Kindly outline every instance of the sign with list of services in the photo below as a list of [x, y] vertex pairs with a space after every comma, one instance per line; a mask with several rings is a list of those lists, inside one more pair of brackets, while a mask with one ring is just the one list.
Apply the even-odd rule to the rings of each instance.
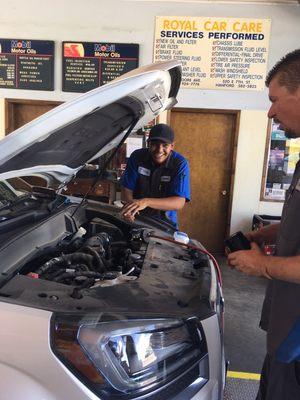
[[18, 39], [0, 39], [0, 88], [11, 89], [24, 89], [50, 91], [54, 90], [54, 41]]
[[182, 88], [210, 89], [245, 90], [263, 90], [267, 67], [267, 63], [271, 21], [267, 19], [209, 17], [194, 17], [158, 16], [156, 20], [154, 48], [154, 61], [161, 61], [171, 59], [178, 59], [182, 64], [183, 73]]
[[114, 79], [138, 67], [139, 48], [138, 44], [92, 42], [63, 42], [63, 86], [62, 90], [68, 92], [85, 92], [105, 84]]

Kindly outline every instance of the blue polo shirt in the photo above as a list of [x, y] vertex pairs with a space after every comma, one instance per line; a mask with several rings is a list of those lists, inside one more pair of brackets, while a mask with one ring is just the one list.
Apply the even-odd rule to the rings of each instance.
[[[127, 164], [126, 169], [122, 177], [121, 184], [126, 188], [134, 192], [134, 199], [135, 198], [151, 197], [160, 198], [158, 197], [164, 198], [174, 196], [185, 198], [186, 202], [190, 201], [190, 174], [188, 161], [180, 154], [174, 151], [171, 152], [165, 163], [161, 166], [155, 165], [148, 150], [149, 149], [140, 149], [133, 152], [130, 157]], [[165, 211], [166, 218], [177, 227], [177, 212], [174, 210]], [[162, 184], [166, 185], [163, 194], [158, 193], [153, 186], [152, 178], [157, 179], [157, 174], [159, 171], [159, 182], [155, 182], [154, 185], [159, 186]], [[148, 190], [142, 189], [138, 186], [141, 186], [141, 178], [145, 178], [150, 181]], [[139, 190], [139, 195], [135, 196], [135, 194]]]

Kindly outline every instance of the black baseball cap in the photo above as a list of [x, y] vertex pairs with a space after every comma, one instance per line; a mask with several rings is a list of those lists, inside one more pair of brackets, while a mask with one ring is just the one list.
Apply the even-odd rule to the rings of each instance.
[[150, 131], [148, 140], [151, 141], [159, 141], [170, 144], [174, 142], [174, 132], [172, 128], [166, 124], [160, 123], [161, 124], [154, 125], [151, 129]]

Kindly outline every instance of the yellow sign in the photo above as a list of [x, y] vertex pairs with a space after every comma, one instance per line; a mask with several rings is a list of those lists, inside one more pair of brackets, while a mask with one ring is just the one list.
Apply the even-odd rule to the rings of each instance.
[[170, 17], [158, 16], [156, 20], [154, 51], [154, 61], [161, 61], [171, 59], [177, 59], [181, 61], [183, 70], [182, 87], [187, 88], [214, 89], [245, 90], [263, 90], [267, 67], [267, 60], [271, 23], [270, 19], [227, 18], [213, 17]]

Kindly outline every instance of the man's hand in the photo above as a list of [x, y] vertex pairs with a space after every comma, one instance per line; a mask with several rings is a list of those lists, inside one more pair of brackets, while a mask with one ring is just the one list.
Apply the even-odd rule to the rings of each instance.
[[255, 242], [259, 245], [264, 244], [275, 244], [280, 224], [281, 223], [274, 223], [276, 224], [271, 224], [263, 227], [255, 231], [251, 231], [245, 234], [247, 235], [245, 235], [251, 242]]
[[144, 199], [140, 199], [134, 200], [126, 204], [122, 209], [121, 213], [124, 217], [126, 219], [130, 221], [131, 222], [133, 222], [135, 218], [135, 215], [139, 213], [139, 211], [140, 211], [148, 207], [148, 199], [146, 198], [142, 198]]
[[235, 269], [244, 273], [248, 275], [257, 276], [263, 276], [271, 279], [271, 278], [267, 270], [268, 261], [268, 257], [262, 252], [256, 243], [252, 242], [251, 245], [251, 250], [246, 250], [233, 252], [228, 255], [228, 264]]
[[250, 231], [245, 234], [246, 238], [251, 242], [255, 242], [256, 244], [261, 245], [264, 243], [264, 239], [261, 234], [259, 230], [255, 231]]
[[[122, 208], [121, 213], [126, 220], [133, 222], [136, 214], [140, 211], [148, 207], [157, 210], [167, 211], [170, 210], [179, 210], [184, 206], [185, 202], [185, 198], [177, 196], [173, 196], [162, 198], [153, 198], [131, 199], [128, 195], [127, 197], [123, 196], [122, 200], [126, 202], [126, 205]], [[129, 192], [129, 190], [126, 191]]]

